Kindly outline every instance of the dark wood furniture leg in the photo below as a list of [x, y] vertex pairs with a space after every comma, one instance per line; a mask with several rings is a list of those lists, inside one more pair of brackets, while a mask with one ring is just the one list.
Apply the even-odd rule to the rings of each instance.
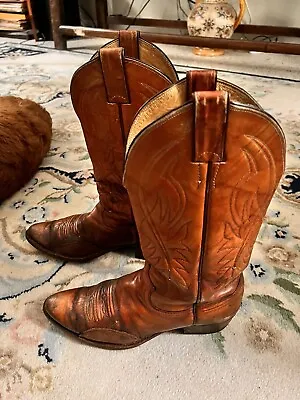
[[96, 0], [96, 10], [97, 26], [98, 28], [107, 29], [108, 29], [108, 9], [107, 0]]
[[50, 11], [51, 21], [52, 31], [55, 48], [61, 50], [66, 50], [67, 48], [67, 40], [63, 33], [60, 31], [59, 26], [62, 25], [63, 11], [63, 0], [51, 0], [49, 1]]
[[28, 13], [28, 17], [30, 22], [32, 31], [35, 41], [38, 41], [38, 37], [37, 32], [35, 21], [33, 16], [31, 0], [26, 0]]

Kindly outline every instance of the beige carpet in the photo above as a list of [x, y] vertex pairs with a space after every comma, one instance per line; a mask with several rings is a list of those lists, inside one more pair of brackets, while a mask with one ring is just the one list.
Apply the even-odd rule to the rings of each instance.
[[59, 290], [94, 283], [130, 272], [142, 265], [128, 254], [110, 253], [90, 263], [82, 265], [67, 264], [51, 259], [32, 248], [26, 241], [24, 235], [25, 229], [32, 223], [90, 210], [97, 200], [88, 157], [79, 124], [72, 110], [68, 91], [70, 79], [75, 69], [88, 59], [88, 55], [42, 50], [35, 47], [5, 43], [0, 43], [0, 81], [1, 93], [27, 97], [45, 106], [52, 116], [54, 124], [54, 136], [51, 149], [36, 177], [22, 190], [0, 206], [0, 396], [0, 400], [31, 399], [129, 400], [158, 399], [202, 400], [257, 399], [300, 399], [300, 276], [299, 253], [300, 223], [299, 219], [300, 173], [299, 167], [300, 103], [300, 83], [289, 80], [263, 78], [247, 75], [223, 73], [220, 76], [244, 87], [280, 122], [286, 134], [287, 144], [287, 171], [272, 202], [259, 235], [251, 261], [246, 271], [246, 293], [241, 310], [229, 326], [221, 333], [203, 336], [189, 336], [176, 332], [162, 335], [138, 348], [119, 352], [102, 350], [82, 344], [49, 323], [41, 311], [43, 301], [47, 296]]

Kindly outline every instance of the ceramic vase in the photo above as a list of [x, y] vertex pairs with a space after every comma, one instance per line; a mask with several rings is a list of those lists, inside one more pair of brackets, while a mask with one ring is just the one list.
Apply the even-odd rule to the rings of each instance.
[[[189, 15], [187, 23], [188, 27], [188, 31], [191, 36], [195, 36], [217, 38], [229, 38], [233, 35], [234, 31], [241, 22], [245, 12], [246, 4], [246, 0], [239, 0], [240, 10], [238, 16], [234, 6], [223, 0], [197, 0], [195, 6]], [[216, 56], [224, 54], [224, 50], [219, 49], [199, 48], [195, 48], [193, 53], [200, 55]]]

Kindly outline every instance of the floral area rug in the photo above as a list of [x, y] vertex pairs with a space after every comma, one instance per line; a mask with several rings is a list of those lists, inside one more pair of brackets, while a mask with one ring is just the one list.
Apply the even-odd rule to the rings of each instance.
[[57, 291], [83, 285], [88, 285], [128, 273], [143, 265], [130, 254], [110, 253], [92, 262], [82, 265], [61, 262], [41, 254], [25, 241], [25, 231], [32, 223], [61, 217], [90, 210], [97, 201], [91, 166], [79, 124], [71, 106], [69, 91], [70, 80], [76, 68], [87, 60], [90, 56], [0, 42], [0, 79], [1, 95], [15, 95], [29, 98], [41, 104], [51, 113], [53, 120], [53, 139], [51, 149], [35, 177], [26, 186], [0, 207], [0, 399], [102, 399], [129, 399], [133, 400], [150, 399], [202, 399], [298, 399], [300, 388], [300, 276], [299, 253], [300, 223], [299, 219], [300, 195], [299, 147], [300, 127], [300, 83], [291, 81], [225, 73], [219, 75], [245, 88], [279, 121], [286, 134], [287, 144], [287, 165], [286, 172], [271, 204], [257, 240], [250, 263], [245, 273], [246, 291], [241, 310], [225, 330], [217, 334], [201, 336], [186, 335], [176, 332], [161, 335], [141, 347], [125, 351], [106, 351], [81, 343], [50, 323], [42, 313], [42, 303], [47, 296]]

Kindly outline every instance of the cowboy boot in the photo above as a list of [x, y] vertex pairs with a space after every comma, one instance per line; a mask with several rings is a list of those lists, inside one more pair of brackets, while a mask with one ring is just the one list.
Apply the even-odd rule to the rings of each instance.
[[80, 120], [94, 171], [100, 201], [90, 213], [75, 215], [55, 221], [35, 224], [26, 231], [26, 239], [36, 248], [52, 256], [71, 261], [84, 262], [108, 252], [136, 245], [138, 241], [130, 204], [127, 193], [122, 184], [124, 164], [125, 145], [130, 127], [137, 111], [148, 99], [177, 80], [177, 74], [168, 58], [155, 46], [139, 38], [138, 32], [121, 31], [118, 38], [105, 46], [87, 63], [75, 72], [71, 85], [71, 93], [74, 109]]
[[214, 90], [215, 81], [213, 72], [193, 73], [187, 78], [154, 97], [138, 113], [130, 131], [127, 145], [124, 184], [128, 191], [146, 264], [143, 269], [117, 279], [106, 281], [94, 286], [69, 290], [52, 295], [44, 302], [44, 313], [53, 320], [85, 341], [109, 349], [125, 349], [137, 346], [164, 332], [180, 328], [186, 333], [211, 333], [223, 329], [237, 312], [240, 306], [244, 290], [243, 271], [248, 263], [253, 245], [267, 208], [284, 170], [284, 139], [281, 129], [271, 117], [260, 109], [232, 102], [227, 92]]

